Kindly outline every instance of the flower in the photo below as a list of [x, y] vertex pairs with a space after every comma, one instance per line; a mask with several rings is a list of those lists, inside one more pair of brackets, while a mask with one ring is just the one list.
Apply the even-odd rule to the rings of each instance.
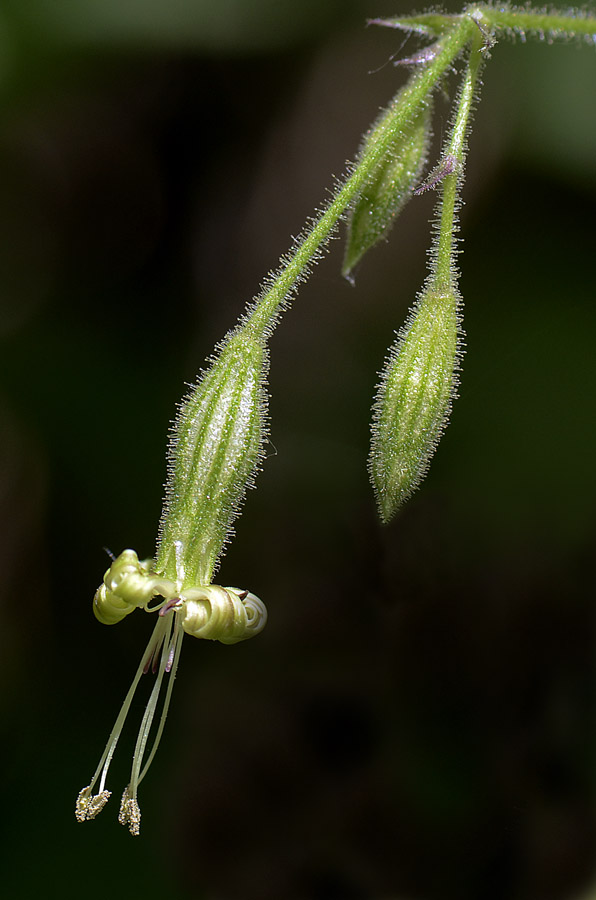
[[[135, 551], [127, 549], [114, 559], [94, 597], [93, 608], [96, 616], [103, 624], [114, 624], [138, 608], [157, 615], [158, 619], [91, 782], [78, 795], [75, 811], [77, 821], [82, 822], [95, 818], [106, 804], [111, 794], [106, 788], [108, 770], [133, 699], [142, 676], [151, 672], [156, 678], [141, 723], [134, 752], [130, 780], [122, 796], [119, 817], [120, 824], [127, 825], [132, 835], [139, 835], [141, 814], [137, 796], [139, 785], [147, 773], [159, 745], [169, 706], [184, 633], [225, 643], [237, 643], [261, 632], [268, 620], [265, 605], [254, 594], [235, 588], [225, 588], [215, 585], [187, 586], [180, 577], [176, 582], [154, 573], [151, 560], [140, 561]], [[167, 685], [160, 721], [148, 757], [146, 750], [164, 679]], [[99, 779], [97, 794], [92, 793]]]

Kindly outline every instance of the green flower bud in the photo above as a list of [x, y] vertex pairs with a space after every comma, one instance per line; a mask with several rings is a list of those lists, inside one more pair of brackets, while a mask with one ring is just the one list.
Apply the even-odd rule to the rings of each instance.
[[156, 572], [181, 581], [182, 586], [210, 584], [219, 557], [248, 486], [252, 485], [255, 473], [262, 458], [267, 406], [266, 379], [268, 368], [268, 353], [262, 333], [248, 323], [231, 332], [222, 343], [211, 367], [201, 374], [198, 381], [182, 404], [172, 432], [169, 451], [169, 472], [157, 551]]
[[[342, 274], [347, 277], [365, 253], [387, 235], [399, 213], [410, 197], [414, 188], [419, 181], [426, 161], [431, 134], [430, 122], [431, 110], [429, 105], [423, 107], [400, 135], [375, 169], [370, 180], [358, 197], [349, 215], [347, 243], [342, 270]], [[399, 94], [393, 105], [369, 134], [360, 151], [360, 156], [364, 155], [383, 127], [384, 119], [400, 100]]]
[[462, 337], [459, 294], [454, 290], [441, 291], [431, 286], [424, 290], [389, 353], [373, 409], [372, 437], [369, 468], [381, 518], [385, 522], [389, 521], [422, 481], [448, 419], [456, 384]]

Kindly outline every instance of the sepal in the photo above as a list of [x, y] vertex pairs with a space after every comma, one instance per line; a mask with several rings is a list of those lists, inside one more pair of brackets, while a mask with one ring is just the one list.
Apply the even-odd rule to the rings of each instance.
[[266, 431], [268, 354], [264, 337], [248, 323], [230, 333], [220, 346], [218, 354], [182, 403], [172, 433], [169, 450], [169, 469], [157, 551], [157, 571], [186, 584], [208, 584], [211, 580], [219, 558], [248, 487], [252, 486], [263, 452]]
[[368, 19], [368, 24], [397, 29], [410, 33], [414, 33], [432, 37], [439, 37], [449, 32], [458, 16], [430, 12], [416, 15], [401, 17], [388, 17]]

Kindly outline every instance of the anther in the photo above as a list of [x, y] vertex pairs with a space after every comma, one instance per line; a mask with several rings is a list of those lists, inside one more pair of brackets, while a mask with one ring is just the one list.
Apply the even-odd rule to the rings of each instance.
[[130, 796], [130, 786], [127, 786], [122, 797], [120, 810], [118, 820], [121, 825], [128, 826], [131, 835], [138, 836], [140, 832], [140, 826], [141, 814], [138, 802], [135, 798]]
[[76, 803], [75, 816], [78, 822], [82, 822], [93, 819], [99, 814], [106, 804], [111, 795], [110, 791], [105, 790], [94, 796], [91, 796], [91, 786], [88, 786], [79, 793]]

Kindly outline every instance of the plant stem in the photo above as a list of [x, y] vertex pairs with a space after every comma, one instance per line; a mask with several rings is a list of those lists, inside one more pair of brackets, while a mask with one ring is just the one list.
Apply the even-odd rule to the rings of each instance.
[[550, 14], [543, 11], [514, 6], [498, 8], [482, 4], [477, 7], [467, 9], [468, 14], [474, 16], [477, 12], [480, 18], [493, 29], [509, 31], [525, 36], [527, 31], [549, 39], [583, 37], [596, 44], [596, 16], [585, 14], [583, 10], [575, 10], [573, 15], [564, 15], [557, 12]]
[[455, 221], [458, 203], [458, 190], [463, 174], [466, 150], [466, 134], [475, 97], [479, 74], [483, 61], [483, 41], [479, 32], [471, 48], [467, 69], [461, 91], [454, 126], [443, 159], [451, 163], [451, 171], [445, 175], [442, 185], [442, 199], [438, 239], [434, 255], [434, 282], [438, 290], [446, 292], [452, 290], [454, 270], [453, 261], [453, 252]]
[[478, 27], [468, 15], [455, 20], [452, 30], [436, 44], [436, 52], [419, 74], [415, 75], [401, 93], [399, 103], [390, 108], [378, 136], [378, 140], [369, 146], [352, 174], [339, 189], [325, 211], [306, 231], [289, 257], [283, 258], [281, 266], [266, 289], [259, 297], [250, 315], [250, 327], [256, 329], [258, 333], [266, 333], [296, 286], [305, 276], [311, 263], [316, 260], [320, 250], [330, 237], [345, 211], [358, 195], [398, 134], [414, 117], [424, 104], [427, 96], [437, 85], [440, 79], [478, 31]]

